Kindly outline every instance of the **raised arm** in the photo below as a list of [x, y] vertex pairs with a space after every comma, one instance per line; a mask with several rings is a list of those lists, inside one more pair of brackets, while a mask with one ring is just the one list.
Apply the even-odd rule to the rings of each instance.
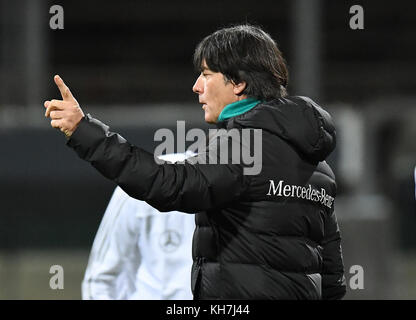
[[[147, 201], [151, 205], [161, 211], [171, 211], [175, 210], [192, 213], [217, 207], [223, 206], [241, 196], [248, 186], [248, 178], [243, 173], [243, 165], [229, 163], [224, 165], [206, 164], [189, 164], [157, 164], [152, 154], [132, 145], [119, 135], [109, 131], [109, 127], [97, 120], [85, 115], [69, 89], [58, 75], [53, 78], [64, 100], [57, 100], [45, 101], [46, 111], [44, 115], [51, 118], [51, 126], [60, 129], [68, 138], [68, 146], [74, 149], [81, 158], [91, 163], [99, 172], [116, 183], [132, 197], [138, 199]], [[204, 153], [201, 157], [206, 157]]]
[[248, 179], [243, 173], [243, 166], [235, 164], [226, 164], [222, 165], [190, 163], [180, 164], [156, 164], [153, 155], [138, 147], [132, 145], [118, 134], [110, 132], [108, 126], [86, 115], [82, 120], [68, 142], [68, 146], [74, 149], [81, 158], [89, 162], [102, 174], [115, 182], [132, 197], [146, 201], [151, 205], [161, 211], [171, 211], [176, 210], [191, 213], [222, 206], [242, 196], [248, 185]]

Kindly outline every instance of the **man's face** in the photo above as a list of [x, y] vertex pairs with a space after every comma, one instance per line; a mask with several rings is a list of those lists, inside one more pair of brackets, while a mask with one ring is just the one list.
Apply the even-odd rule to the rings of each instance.
[[203, 104], [202, 108], [205, 112], [205, 121], [208, 123], [216, 123], [219, 116], [224, 107], [229, 104], [240, 100], [238, 96], [235, 93], [235, 85], [230, 81], [226, 81], [223, 74], [219, 72], [214, 72], [209, 69], [204, 60], [203, 65], [203, 69], [196, 81], [193, 87], [193, 91], [199, 95], [199, 103]]

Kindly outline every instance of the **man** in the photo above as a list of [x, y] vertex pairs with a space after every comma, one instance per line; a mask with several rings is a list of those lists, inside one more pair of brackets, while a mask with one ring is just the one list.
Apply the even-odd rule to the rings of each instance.
[[[192, 236], [195, 228], [194, 217], [185, 213], [173, 212], [162, 214], [144, 202], [129, 197], [121, 188], [117, 187], [108, 205], [95, 238], [82, 285], [82, 296], [84, 300], [112, 299], [121, 300], [131, 299], [148, 300], [187, 300], [192, 299], [190, 276], [192, 262], [191, 249]], [[173, 162], [185, 160], [185, 155], [174, 154], [163, 156], [164, 160]]]
[[[288, 76], [285, 62], [274, 40], [259, 28], [247, 24], [219, 30], [203, 39], [197, 47], [194, 56], [195, 67], [201, 72], [193, 88], [205, 113], [205, 120], [225, 129], [212, 138], [207, 147], [183, 164], [156, 164], [152, 155], [137, 147], [131, 145], [120, 135], [110, 132], [108, 127], [90, 116], [84, 114], [62, 79], [56, 76], [55, 81], [61, 92], [64, 101], [45, 101], [46, 113], [52, 120], [50, 125], [63, 131], [68, 138], [67, 144], [105, 176], [114, 181], [131, 196], [145, 201], [161, 211], [179, 210], [185, 212], [197, 212], [193, 246], [192, 291], [195, 299], [338, 299], [343, 297], [346, 290], [339, 229], [334, 211], [333, 201], [336, 191], [335, 176], [325, 160], [335, 147], [335, 131], [330, 115], [310, 99], [303, 97], [287, 96], [286, 89]], [[261, 152], [261, 172], [254, 175], [245, 174], [246, 164], [231, 158], [232, 150], [217, 148], [217, 137], [223, 137], [220, 147], [229, 146], [229, 133], [234, 129], [243, 133], [249, 130], [261, 130], [261, 144], [240, 142], [241, 151], [253, 147]], [[224, 160], [224, 154], [229, 162], [211, 160]]]

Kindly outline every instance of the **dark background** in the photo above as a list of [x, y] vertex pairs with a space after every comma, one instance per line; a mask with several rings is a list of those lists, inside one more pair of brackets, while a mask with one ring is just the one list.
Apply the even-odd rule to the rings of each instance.
[[[412, 255], [416, 248], [415, 187], [413, 173], [416, 163], [415, 131], [416, 45], [415, 1], [304, 1], [131, 1], [14, 1], [0, 0], [0, 242], [0, 250], [9, 256], [27, 250], [89, 250], [101, 218], [115, 185], [102, 177], [65, 146], [65, 138], [57, 131], [50, 128], [48, 120], [43, 117], [43, 100], [60, 97], [52, 78], [56, 73], [62, 76], [85, 111], [105, 121], [133, 143], [152, 151], [157, 144], [152, 140], [155, 130], [161, 127], [175, 128], [175, 121], [186, 115], [193, 115], [186, 128], [201, 127], [206, 128], [197, 98], [191, 89], [197, 75], [192, 66], [192, 55], [195, 47], [202, 38], [221, 27], [247, 22], [261, 26], [276, 40], [288, 63], [290, 76], [289, 94], [310, 96], [327, 109], [342, 126], [337, 127], [339, 136], [338, 147], [329, 160], [337, 176], [339, 191], [338, 217], [344, 229], [346, 267], [360, 263], [360, 257], [380, 257], [381, 261], [389, 260], [391, 251]], [[354, 180], [341, 164], [346, 155], [354, 156], [356, 150], [344, 141], [361, 144], [365, 155], [357, 162], [364, 167]], [[64, 30], [52, 30], [49, 26], [49, 7], [59, 3], [64, 9]], [[351, 6], [356, 4], [364, 8], [364, 30], [352, 30], [349, 25]], [[346, 114], [352, 114], [359, 119], [364, 134], [354, 137]], [[373, 241], [395, 247], [391, 249], [370, 246], [357, 253], [356, 248]], [[363, 240], [357, 240], [355, 231], [369, 221], [368, 229], [362, 229]], [[378, 238], [383, 227], [388, 227], [382, 239]]]

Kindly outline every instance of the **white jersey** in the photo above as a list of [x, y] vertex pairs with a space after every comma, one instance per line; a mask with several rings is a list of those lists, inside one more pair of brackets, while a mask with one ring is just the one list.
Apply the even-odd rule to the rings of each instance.
[[194, 215], [177, 212], [161, 213], [146, 203], [129, 197], [121, 188], [117, 187], [106, 210], [94, 241], [82, 286], [82, 299], [156, 299], [160, 300], [175, 299], [192, 299], [191, 287], [192, 245], [192, 238], [195, 227]]

